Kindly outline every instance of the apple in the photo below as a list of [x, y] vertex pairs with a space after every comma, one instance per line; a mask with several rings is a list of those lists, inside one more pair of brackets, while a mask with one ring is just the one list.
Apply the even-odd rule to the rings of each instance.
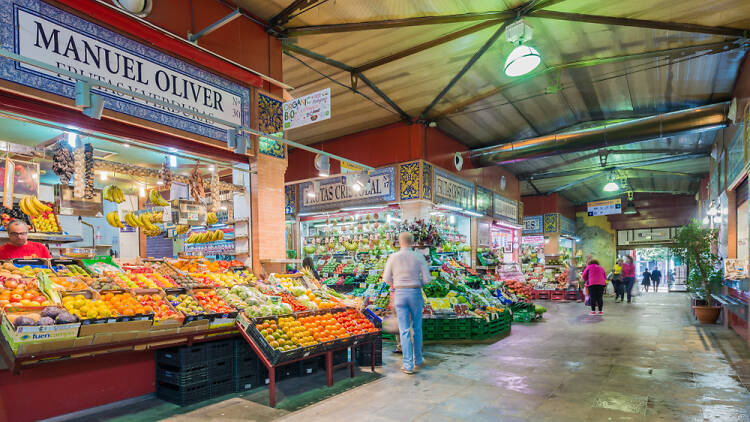
[[32, 300], [41, 304], [47, 301], [47, 299], [45, 296], [41, 296], [41, 295], [33, 298]]
[[14, 294], [10, 296], [10, 302], [19, 302], [23, 299], [22, 295], [18, 294]]

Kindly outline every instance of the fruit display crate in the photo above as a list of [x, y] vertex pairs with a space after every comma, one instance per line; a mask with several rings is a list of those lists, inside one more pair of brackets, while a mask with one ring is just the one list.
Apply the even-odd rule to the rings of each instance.
[[208, 378], [209, 362], [195, 363], [188, 367], [175, 367], [163, 365], [157, 363], [156, 368], [156, 382], [179, 386], [184, 386], [205, 383]]
[[499, 314], [496, 318], [487, 319], [475, 318], [431, 318], [423, 319], [423, 339], [426, 341], [439, 340], [460, 340], [473, 339], [478, 340], [499, 335], [510, 330], [511, 317], [509, 312], [504, 312]]
[[207, 352], [207, 342], [190, 346], [183, 346], [157, 350], [156, 358], [158, 364], [181, 368], [187, 368], [192, 366], [192, 365], [205, 363], [208, 359]]

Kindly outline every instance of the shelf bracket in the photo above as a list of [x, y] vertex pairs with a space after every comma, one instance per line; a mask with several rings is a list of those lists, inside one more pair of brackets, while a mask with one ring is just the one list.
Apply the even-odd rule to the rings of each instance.
[[208, 26], [196, 34], [188, 33], [188, 40], [193, 43], [197, 43], [198, 39], [220, 28], [242, 15], [241, 11], [238, 9], [236, 9], [228, 15], [212, 24]]

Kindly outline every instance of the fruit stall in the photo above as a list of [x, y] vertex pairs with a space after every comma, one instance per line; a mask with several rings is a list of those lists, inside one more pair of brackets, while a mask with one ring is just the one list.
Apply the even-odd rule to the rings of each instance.
[[[182, 345], [194, 347], [199, 343], [237, 336], [239, 329], [270, 374], [271, 402], [275, 401], [273, 389], [277, 367], [322, 356], [328, 358], [327, 371], [333, 371], [333, 353], [342, 350], [370, 346], [369, 357], [375, 362], [374, 342], [380, 338], [380, 330], [358, 310], [363, 301], [336, 293], [306, 274], [271, 274], [263, 281], [235, 261], [211, 261], [203, 258], [157, 259], [126, 261], [100, 257], [95, 259], [44, 259], [7, 261], [0, 264], [0, 297], [3, 301], [1, 355], [13, 374], [32, 370], [49, 360], [90, 357], [103, 352], [118, 353], [151, 351]], [[157, 378], [157, 397], [173, 399], [172, 385]]]

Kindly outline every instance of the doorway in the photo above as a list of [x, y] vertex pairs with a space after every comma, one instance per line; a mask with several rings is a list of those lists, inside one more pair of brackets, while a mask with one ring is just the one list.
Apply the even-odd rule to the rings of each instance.
[[[648, 270], [650, 274], [657, 268], [660, 274], [660, 282], [658, 286], [658, 292], [683, 292], [687, 291], [686, 280], [686, 266], [681, 263], [671, 252], [669, 248], [665, 247], [656, 246], [654, 247], [642, 247], [631, 250], [622, 250], [618, 251], [618, 256], [622, 257], [629, 255], [634, 257], [636, 276], [636, 283], [640, 290], [644, 290], [643, 282], [644, 276], [644, 272]], [[655, 281], [650, 281], [648, 291], [652, 292], [656, 286]]]

